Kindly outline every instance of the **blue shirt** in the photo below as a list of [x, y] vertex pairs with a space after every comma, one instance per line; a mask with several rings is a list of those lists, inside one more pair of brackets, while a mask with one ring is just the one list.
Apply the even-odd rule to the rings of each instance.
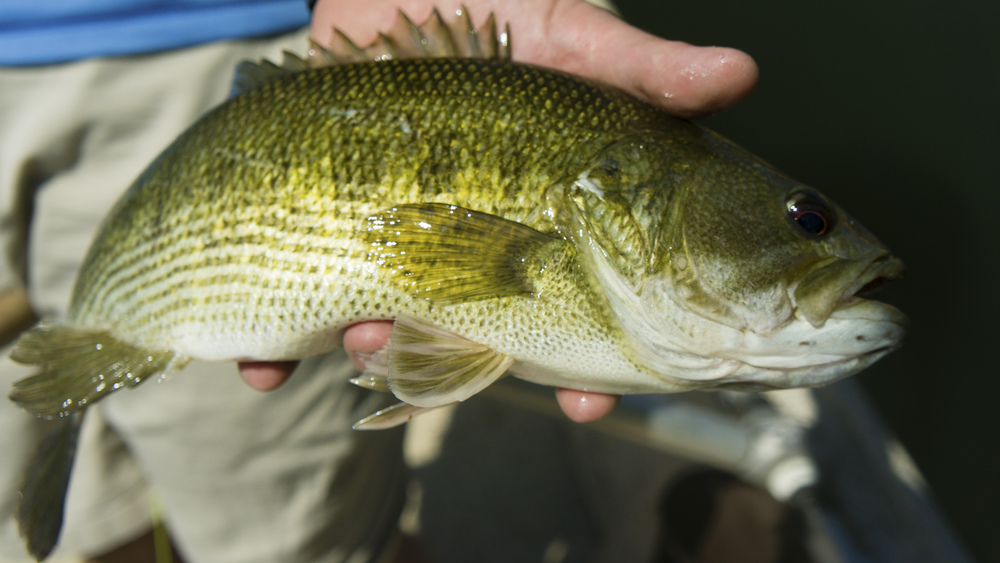
[[0, 66], [15, 66], [53, 64], [87, 58], [130, 55], [180, 48], [221, 40], [264, 36], [292, 30], [308, 24], [310, 16], [304, 0], [0, 0]]

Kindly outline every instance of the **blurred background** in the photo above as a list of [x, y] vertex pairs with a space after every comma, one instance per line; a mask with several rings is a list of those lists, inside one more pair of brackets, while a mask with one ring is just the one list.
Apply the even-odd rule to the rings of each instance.
[[897, 434], [926, 478], [945, 517], [978, 561], [1000, 561], [996, 527], [1000, 522], [1000, 409], [997, 404], [1000, 374], [995, 358], [1000, 344], [1000, 259], [998, 226], [1000, 149], [1000, 37], [994, 32], [1000, 23], [1000, 3], [977, 0], [918, 2], [898, 0], [825, 3], [783, 0], [761, 3], [726, 0], [703, 2], [618, 0], [624, 19], [657, 35], [701, 45], [726, 45], [744, 50], [755, 58], [762, 72], [757, 89], [735, 109], [703, 122], [798, 179], [823, 191], [878, 235], [908, 266], [907, 277], [877, 295], [907, 312], [913, 323], [903, 348], [857, 377], [890, 429]]

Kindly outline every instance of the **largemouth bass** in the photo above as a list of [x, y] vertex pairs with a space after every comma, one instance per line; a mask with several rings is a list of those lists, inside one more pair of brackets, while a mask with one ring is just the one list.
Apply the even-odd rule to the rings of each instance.
[[[175, 373], [191, 360], [291, 360], [321, 354], [338, 346], [345, 327], [362, 320], [395, 319], [389, 347], [373, 357], [364, 383], [393, 392], [404, 404], [363, 422], [369, 428], [397, 424], [418, 411], [465, 400], [507, 373], [536, 383], [610, 393], [674, 392], [710, 388], [754, 390], [819, 385], [856, 372], [898, 347], [904, 316], [891, 306], [857, 298], [858, 291], [898, 276], [903, 266], [875, 237], [819, 192], [800, 184], [715, 133], [660, 111], [617, 90], [568, 75], [495, 57], [489, 58], [422, 58], [326, 65], [251, 65], [241, 74], [239, 94], [193, 124], [142, 173], [109, 215], [82, 266], [67, 319], [35, 327], [20, 338], [11, 357], [42, 370], [15, 385], [10, 397], [28, 411], [51, 417], [77, 413], [119, 388]], [[39, 506], [62, 505], [58, 490], [29, 484], [24, 498], [46, 497], [22, 510], [22, 526], [53, 527]], [[81, 417], [73, 415], [57, 448], [68, 450]]]

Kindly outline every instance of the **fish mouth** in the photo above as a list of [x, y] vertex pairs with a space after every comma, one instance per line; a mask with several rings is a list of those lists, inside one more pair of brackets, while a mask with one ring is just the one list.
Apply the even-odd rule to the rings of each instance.
[[772, 369], [753, 368], [761, 371], [756, 377], [741, 381], [723, 381], [716, 388], [745, 392], [762, 392], [803, 387], [817, 387], [827, 385], [858, 373], [900, 347], [898, 340], [891, 344], [878, 347], [856, 355], [831, 361], [792, 368]]
[[854, 286], [845, 293], [845, 297], [850, 296], [864, 297], [902, 277], [905, 272], [905, 267], [900, 260], [890, 255], [882, 255], [875, 259], [858, 279]]
[[741, 366], [717, 381], [719, 387], [737, 390], [763, 390], [824, 385], [859, 372], [898, 348], [905, 333], [908, 320], [904, 314], [893, 306], [861, 297], [900, 277], [904, 270], [901, 261], [885, 252], [873, 253], [859, 259], [831, 258], [812, 266], [789, 292], [795, 308], [793, 317], [774, 332], [764, 334], [742, 331], [740, 345], [725, 352], [722, 357], [740, 362]]
[[[857, 301], [904, 275], [905, 267], [899, 259], [887, 253], [879, 253], [856, 259], [836, 258], [813, 268], [800, 282], [790, 289], [790, 294], [795, 305], [796, 315], [801, 317], [815, 327], [821, 327], [836, 311], [849, 308]], [[889, 305], [882, 303], [872, 303], [884, 309], [890, 318], [884, 319], [896, 323], [901, 322], [902, 313]]]
[[[907, 317], [892, 305], [850, 296], [840, 303], [819, 327], [800, 319], [784, 325], [779, 331], [766, 336], [744, 331], [742, 345], [726, 354], [724, 358], [739, 361], [741, 366], [720, 380], [721, 387], [743, 390], [759, 390], [822, 385], [859, 372], [899, 347], [906, 330]], [[868, 284], [859, 281], [857, 285], [863, 287]], [[878, 275], [869, 281], [879, 280]]]

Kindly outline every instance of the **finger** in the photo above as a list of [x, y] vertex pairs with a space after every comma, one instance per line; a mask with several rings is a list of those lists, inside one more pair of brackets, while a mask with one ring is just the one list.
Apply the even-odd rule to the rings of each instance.
[[[718, 112], [735, 104], [749, 93], [758, 81], [758, 67], [750, 56], [738, 50], [721, 47], [698, 47], [682, 42], [665, 40], [644, 32], [624, 22], [608, 12], [585, 3], [560, 2], [561, 10], [554, 10], [551, 15], [549, 40], [544, 44], [531, 44], [520, 52], [519, 59], [560, 69], [618, 87], [671, 113], [683, 117], [695, 117]], [[516, 53], [519, 46], [516, 31], [512, 31]]]
[[238, 366], [241, 376], [249, 386], [259, 391], [270, 391], [278, 387], [286, 381], [298, 365], [298, 361], [287, 361], [285, 362], [239, 362]]
[[343, 339], [344, 348], [351, 360], [359, 371], [364, 371], [364, 361], [358, 355], [372, 354], [387, 344], [392, 326], [392, 321], [368, 321], [353, 325], [345, 331]]
[[[467, 2], [475, 24], [481, 24], [492, 10], [500, 21], [511, 24], [514, 59], [570, 72], [621, 88], [673, 114], [683, 117], [695, 117], [718, 112], [735, 104], [752, 90], [757, 81], [758, 69], [752, 58], [738, 50], [719, 47], [697, 47], [681, 42], [665, 40], [644, 32], [622, 21], [610, 13], [580, 0], [509, 0], [505, 2], [483, 0]], [[334, 25], [348, 31], [355, 42], [362, 45], [370, 43], [378, 31], [388, 29], [395, 23], [396, 9], [400, 9], [419, 22], [430, 13], [431, 3], [427, 0], [371, 0], [363, 4], [320, 0], [314, 10], [312, 36], [321, 44], [329, 43]], [[435, 4], [447, 18], [463, 3], [457, 0], [439, 0]]]
[[621, 396], [599, 393], [587, 392], [563, 388], [558, 388], [556, 392], [557, 401], [566, 416], [575, 422], [583, 423], [595, 421], [609, 414], [620, 402]]

